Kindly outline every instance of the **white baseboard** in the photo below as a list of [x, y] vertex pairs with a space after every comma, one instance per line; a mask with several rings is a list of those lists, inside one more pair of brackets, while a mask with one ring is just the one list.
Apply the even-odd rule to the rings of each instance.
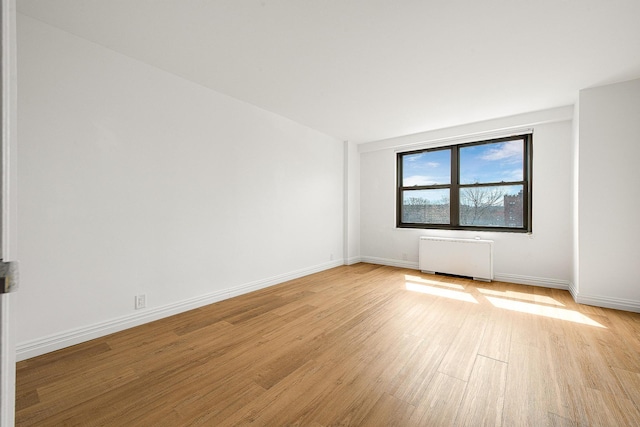
[[360, 258], [362, 262], [374, 264], [390, 266], [411, 269], [418, 270], [418, 262], [413, 262], [401, 260], [389, 259], [376, 257], [362, 256]]
[[307, 268], [229, 288], [159, 307], [147, 309], [139, 312], [91, 325], [73, 329], [26, 342], [20, 343], [16, 346], [16, 359], [19, 361], [44, 354], [83, 342], [163, 318], [194, 309], [240, 295], [339, 266], [344, 265], [344, 260], [340, 259]]
[[494, 280], [512, 283], [558, 289], [566, 290], [570, 290], [570, 282], [565, 280], [546, 278], [531, 276], [520, 275], [501, 273], [496, 273], [494, 276]]
[[355, 256], [357, 257], [353, 257], [345, 259], [344, 265], [351, 265], [356, 264], [362, 262], [362, 260], [360, 256]]
[[242, 295], [257, 290], [278, 284], [308, 275], [332, 268], [344, 265], [344, 259], [338, 259], [307, 268], [298, 270], [280, 275], [269, 278], [256, 281], [243, 285], [229, 289], [229, 293], [230, 297]]
[[[566, 290], [570, 290], [570, 282], [563, 280], [530, 276], [518, 275], [502, 273], [496, 273], [494, 276], [494, 280], [520, 284], [536, 286]], [[382, 258], [363, 256], [360, 261], [369, 263], [383, 265], [419, 270], [418, 262], [413, 262]]]
[[588, 295], [577, 293], [574, 297], [574, 299], [577, 303], [594, 306], [633, 312], [640, 313], [640, 301], [629, 300], [611, 297]]
[[575, 283], [571, 282], [569, 284], [569, 289], [568, 289], [573, 299], [577, 302], [578, 292], [577, 287], [576, 289]]
[[581, 294], [574, 283], [570, 283], [569, 290], [573, 298], [577, 303], [582, 304], [626, 311], [640, 313], [640, 301], [630, 300], [611, 297], [598, 296]]

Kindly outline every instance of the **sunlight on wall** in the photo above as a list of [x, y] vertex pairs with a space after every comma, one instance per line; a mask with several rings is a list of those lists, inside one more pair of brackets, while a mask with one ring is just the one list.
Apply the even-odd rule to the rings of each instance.
[[565, 305], [552, 298], [541, 295], [535, 295], [513, 291], [499, 291], [487, 289], [477, 288], [477, 290], [483, 294], [493, 295], [506, 298], [515, 299], [519, 299], [533, 302], [561, 306]]
[[486, 296], [485, 298], [496, 307], [509, 310], [538, 315], [558, 319], [574, 322], [597, 327], [606, 328], [603, 325], [576, 311], [566, 309], [510, 300], [494, 297]]
[[478, 304], [478, 301], [469, 293], [440, 288], [417, 283], [405, 282], [406, 289], [411, 291], [418, 292], [435, 296], [443, 297]]

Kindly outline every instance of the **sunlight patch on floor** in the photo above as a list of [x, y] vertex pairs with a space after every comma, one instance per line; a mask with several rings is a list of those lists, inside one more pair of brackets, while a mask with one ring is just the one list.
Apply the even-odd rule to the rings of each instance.
[[531, 303], [516, 301], [494, 297], [486, 296], [484, 297], [496, 307], [509, 310], [548, 317], [602, 328], [606, 328], [605, 326], [576, 311], [543, 305], [539, 305]]
[[423, 277], [409, 275], [405, 275], [405, 280], [416, 283], [429, 285], [433, 285], [445, 287], [455, 289], [464, 290], [464, 286], [457, 284], [443, 282], [426, 279], [422, 278]]
[[536, 295], [525, 293], [513, 291], [498, 291], [489, 289], [477, 288], [477, 290], [483, 294], [488, 295], [492, 295], [506, 298], [517, 299], [539, 303], [554, 305], [564, 307], [564, 304], [561, 303], [553, 298], [546, 296], [540, 295]]
[[422, 284], [414, 283], [410, 282], [406, 282], [405, 286], [407, 290], [446, 298], [478, 304], [478, 302], [472, 295], [467, 293], [448, 289], [444, 289], [439, 287], [429, 286]]

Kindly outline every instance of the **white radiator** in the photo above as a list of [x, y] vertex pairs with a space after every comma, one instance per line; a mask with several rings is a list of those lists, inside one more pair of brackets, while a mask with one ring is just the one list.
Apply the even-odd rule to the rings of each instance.
[[421, 236], [419, 244], [419, 270], [428, 273], [445, 273], [471, 277], [476, 280], [492, 281], [493, 277], [493, 240], [441, 238]]

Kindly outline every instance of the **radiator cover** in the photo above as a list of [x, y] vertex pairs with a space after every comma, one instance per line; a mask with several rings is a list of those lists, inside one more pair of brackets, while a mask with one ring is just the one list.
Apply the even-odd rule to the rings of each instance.
[[445, 273], [471, 277], [476, 280], [492, 281], [493, 277], [493, 241], [489, 240], [430, 237], [422, 236], [419, 242], [419, 269], [426, 273]]

